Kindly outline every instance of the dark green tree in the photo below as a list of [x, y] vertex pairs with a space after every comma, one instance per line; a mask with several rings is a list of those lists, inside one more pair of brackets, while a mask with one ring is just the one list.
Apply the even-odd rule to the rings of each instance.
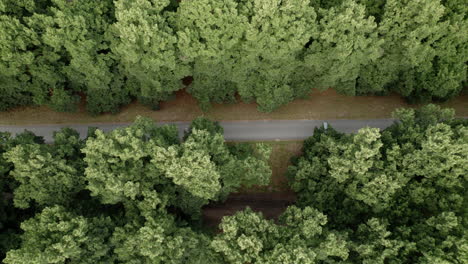
[[450, 9], [446, 9], [439, 0], [425, 1], [403, 1], [387, 0], [382, 18], [379, 24], [378, 33], [384, 41], [382, 48], [385, 52], [382, 57], [366, 67], [360, 74], [358, 92], [360, 94], [390, 91], [395, 91], [412, 101], [430, 101], [434, 99], [448, 99], [459, 93], [462, 87], [461, 83], [466, 80], [467, 43], [466, 30], [466, 19], [459, 15], [450, 13]]
[[42, 138], [36, 136], [30, 132], [26, 131], [13, 137], [8, 133], [0, 132], [0, 259], [3, 259], [8, 250], [17, 248], [20, 244], [20, 240], [19, 236], [20, 230], [19, 226], [22, 221], [34, 214], [34, 210], [22, 210], [15, 207], [13, 201], [13, 193], [18, 184], [13, 177], [10, 176], [10, 172], [14, 168], [12, 163], [7, 160], [4, 156], [4, 154], [18, 145], [29, 144], [43, 143]]

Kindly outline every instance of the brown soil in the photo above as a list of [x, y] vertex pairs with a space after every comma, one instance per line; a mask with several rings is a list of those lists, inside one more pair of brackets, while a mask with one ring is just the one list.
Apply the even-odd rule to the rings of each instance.
[[271, 141], [261, 142], [268, 145], [272, 146], [272, 152], [270, 157], [269, 164], [272, 170], [272, 174], [271, 183], [267, 186], [255, 186], [251, 188], [245, 188], [239, 192], [245, 194], [251, 193], [268, 192], [288, 192], [290, 191], [289, 187], [287, 183], [286, 174], [287, 169], [291, 164], [290, 160], [293, 156], [297, 156], [301, 153], [302, 141], [281, 141], [273, 142]]
[[222, 217], [232, 215], [239, 211], [243, 210], [247, 207], [249, 207], [256, 212], [260, 212], [268, 219], [275, 219], [284, 212], [287, 207], [295, 202], [295, 195], [291, 192], [283, 192], [279, 193], [261, 193], [239, 194], [231, 194], [224, 203], [215, 204], [211, 204], [203, 208], [203, 219], [206, 226], [210, 228], [216, 228], [221, 221]]
[[[137, 102], [132, 103], [126, 106], [117, 114], [104, 114], [94, 117], [87, 114], [85, 110], [84, 102], [80, 105], [78, 113], [61, 113], [55, 112], [44, 106], [36, 107], [22, 107], [6, 112], [0, 112], [0, 124], [9, 125], [34, 124], [60, 124], [83, 123], [118, 123], [131, 122], [139, 115], [149, 117], [157, 121], [188, 121], [202, 115], [216, 120], [249, 120], [290, 119], [356, 119], [389, 118], [394, 109], [400, 107], [410, 107], [402, 98], [396, 95], [382, 96], [348, 96], [337, 94], [333, 89], [322, 92], [314, 90], [311, 94], [309, 99], [302, 99], [296, 100], [270, 113], [262, 113], [258, 111], [256, 103], [214, 104], [210, 111], [204, 112], [199, 108], [195, 99], [183, 90], [177, 92], [174, 100], [163, 102], [159, 111], [153, 111]], [[440, 105], [454, 108], [459, 116], [468, 116], [468, 95], [464, 94]], [[417, 107], [417, 105], [410, 106]]]
[[270, 160], [270, 165], [272, 169], [272, 177], [271, 184], [266, 187], [255, 187], [241, 190], [240, 192], [230, 195], [226, 201], [222, 203], [212, 204], [203, 208], [203, 219], [208, 228], [216, 228], [219, 224], [223, 216], [232, 215], [239, 211], [244, 210], [248, 205], [253, 211], [260, 212], [268, 219], [275, 219], [290, 205], [295, 202], [295, 194], [289, 189], [285, 175], [287, 168], [290, 164], [290, 159], [292, 156], [299, 155], [302, 147], [302, 141], [284, 141], [280, 142], [262, 142], [268, 144], [272, 147], [272, 154]]

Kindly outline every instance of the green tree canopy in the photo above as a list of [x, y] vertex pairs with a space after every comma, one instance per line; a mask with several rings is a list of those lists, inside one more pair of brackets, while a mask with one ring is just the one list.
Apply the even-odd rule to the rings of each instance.
[[453, 110], [443, 110], [433, 105], [429, 105], [416, 111], [412, 109], [401, 109], [395, 112], [396, 123], [382, 132], [371, 128], [363, 128], [356, 134], [346, 135], [338, 133], [330, 128], [316, 130], [313, 137], [307, 140], [304, 146], [304, 156], [298, 159], [289, 170], [291, 186], [298, 194], [298, 205], [315, 207], [326, 214], [330, 220], [330, 228], [350, 232], [351, 245], [350, 249], [358, 254], [351, 254], [354, 263], [386, 263], [390, 262], [407, 263], [461, 263], [466, 255], [466, 238], [464, 234], [466, 213], [465, 198], [468, 146], [466, 121], [453, 119]]
[[124, 74], [128, 80], [129, 91], [135, 96], [139, 98], [141, 102], [147, 104], [157, 110], [159, 102], [167, 99], [173, 92], [182, 89], [181, 78], [189, 74], [179, 62], [176, 51], [177, 38], [173, 29], [169, 26], [165, 9], [170, 4], [170, 0], [151, 0], [125, 1], [115, 1], [115, 11], [116, 21], [112, 26], [111, 32], [113, 37], [111, 48], [113, 53], [119, 58], [120, 65]]
[[[122, 129], [117, 129], [107, 134], [97, 130], [95, 138], [88, 139], [84, 149], [86, 166], [86, 178], [89, 182], [88, 187], [93, 196], [99, 196], [103, 203], [113, 204], [121, 202], [137, 203], [142, 200], [149, 199], [147, 203], [157, 205], [162, 201], [163, 208], [167, 203], [192, 212], [199, 212], [199, 208], [210, 200], [224, 199], [228, 193], [232, 192], [243, 184], [248, 185], [257, 184], [264, 185], [268, 183], [271, 172], [267, 162], [270, 154], [269, 149], [259, 144], [257, 152], [252, 150], [249, 156], [239, 157], [231, 154], [221, 134], [193, 128], [184, 142], [179, 143], [177, 130], [175, 126], [168, 126], [156, 127], [152, 121], [140, 118], [132, 126]], [[197, 121], [193, 124], [202, 123], [204, 121]]]
[[238, 85], [238, 91], [242, 99], [246, 101], [256, 100], [260, 111], [269, 112], [278, 107], [289, 102], [298, 97], [302, 97], [310, 93], [310, 87], [306, 89], [302, 86], [296, 85], [294, 74], [302, 64], [299, 59], [302, 51], [316, 29], [316, 13], [310, 5], [308, 0], [278, 1], [269, 0], [265, 1], [246, 0], [241, 2], [242, 4], [239, 8], [241, 14], [248, 18], [249, 23], [245, 32], [245, 39], [242, 43], [238, 60], [235, 69], [235, 81]]
[[254, 212], [249, 208], [232, 216], [224, 217], [220, 227], [223, 232], [216, 236], [211, 244], [212, 248], [223, 256], [224, 263], [242, 264], [247, 263], [309, 263], [328, 262], [338, 260], [344, 261], [348, 258], [347, 242], [341, 234], [331, 232], [323, 227], [327, 222], [327, 217], [311, 207], [301, 209], [291, 205], [280, 218], [280, 223], [276, 225], [273, 221], [264, 219], [262, 215]]
[[21, 224], [21, 228], [24, 232], [20, 249], [8, 251], [6, 258], [3, 261], [8, 264], [21, 263], [106, 263], [111, 263], [113, 259], [110, 245], [107, 241], [112, 233], [113, 225], [111, 219], [104, 217], [97, 217], [87, 218], [68, 212], [65, 208], [58, 206], [46, 208], [40, 213], [33, 218], [26, 221]]
[[54, 134], [55, 143], [52, 145], [36, 144], [21, 144], [12, 149], [4, 155], [7, 161], [12, 163], [14, 169], [10, 174], [19, 184], [14, 191], [14, 198], [15, 206], [21, 208], [28, 208], [32, 200], [41, 206], [45, 206], [59, 204], [66, 205], [73, 201], [73, 196], [84, 189], [83, 164], [82, 157], [80, 151], [84, 144], [79, 138], [79, 133], [70, 129], [65, 129], [60, 132]]
[[234, 69], [240, 56], [241, 48], [247, 25], [248, 18], [240, 14], [238, 9], [241, 3], [231, 0], [227, 1], [201, 0], [197, 1], [182, 1], [174, 18], [177, 29], [178, 41], [178, 49], [182, 63], [189, 65], [194, 80], [188, 90], [196, 98], [203, 109], [207, 109], [211, 102], [235, 102], [234, 96], [238, 89], [237, 84], [234, 80]]
[[[222, 129], [218, 124], [203, 118], [195, 120], [183, 141], [179, 139], [178, 130], [174, 125], [157, 126], [151, 119], [138, 118], [133, 125], [106, 133], [98, 129], [90, 129], [87, 138], [82, 141], [78, 132], [67, 128], [54, 133], [54, 143], [48, 144], [28, 132], [13, 138], [4, 133], [0, 139], [0, 164], [2, 195], [0, 210], [9, 214], [7, 218], [0, 218], [0, 246], [2, 258], [5, 250], [9, 250], [4, 262], [9, 263], [205, 263], [219, 263], [220, 256], [210, 247], [211, 235], [197, 227], [201, 214], [201, 207], [209, 202], [225, 199], [229, 193], [238, 190], [241, 186], [262, 185], [268, 184], [271, 173], [268, 162], [271, 149], [263, 145], [225, 144], [222, 134]], [[28, 208], [22, 211], [14, 208], [12, 199], [16, 208]], [[21, 220], [22, 235], [18, 229]], [[4, 200], [3, 191], [9, 198]]]
[[356, 93], [356, 81], [363, 67], [376, 60], [382, 55], [383, 51], [381, 47], [383, 40], [379, 39], [377, 33], [377, 25], [374, 21], [374, 17], [366, 17], [366, 13], [365, 6], [359, 4], [354, 1], [344, 1], [341, 5], [320, 11], [320, 19], [317, 26], [319, 28], [313, 32], [310, 45], [306, 51], [304, 57], [305, 70], [303, 78], [308, 86], [323, 90], [333, 87], [341, 93], [355, 95]]

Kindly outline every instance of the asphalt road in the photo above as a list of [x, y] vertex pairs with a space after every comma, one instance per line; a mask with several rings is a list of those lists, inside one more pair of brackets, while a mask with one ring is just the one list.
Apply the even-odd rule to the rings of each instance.
[[[371, 119], [367, 120], [272, 120], [240, 121], [220, 122], [224, 129], [224, 136], [227, 141], [260, 141], [283, 140], [302, 140], [312, 135], [315, 127], [320, 127], [325, 121], [339, 131], [347, 133], [355, 132], [359, 129], [368, 126], [383, 129], [394, 123], [392, 119]], [[87, 124], [65, 125], [43, 125], [21, 126], [12, 126], [0, 125], [0, 131], [6, 131], [15, 134], [28, 130], [44, 138], [46, 142], [51, 142], [53, 133], [63, 127], [70, 127], [77, 130], [83, 138], [86, 136], [88, 127], [97, 127], [104, 131], [109, 131], [121, 127], [128, 126], [128, 124]], [[160, 124], [174, 124], [178, 127], [180, 136], [183, 135], [183, 131], [189, 126], [189, 122], [161, 122]]]

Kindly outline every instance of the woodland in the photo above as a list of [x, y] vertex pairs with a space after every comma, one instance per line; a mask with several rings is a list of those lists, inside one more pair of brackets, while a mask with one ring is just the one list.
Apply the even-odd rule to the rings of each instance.
[[[267, 219], [262, 213], [249, 208], [224, 216], [220, 224], [211, 229], [201, 215], [206, 206], [223, 203], [230, 195], [248, 188], [270, 185], [272, 173], [270, 163], [271, 147], [265, 144], [225, 142], [223, 128], [216, 122], [203, 117], [196, 118], [181, 139], [175, 125], [156, 125], [153, 119], [139, 117], [130, 126], [106, 132], [90, 127], [86, 139], [70, 127], [55, 132], [51, 144], [28, 130], [15, 136], [0, 131], [0, 262], [7, 264], [279, 264], [402, 264], [468, 264], [468, 118], [455, 118], [454, 110], [430, 104], [418, 109], [400, 108], [393, 113], [394, 124], [385, 129], [366, 127], [353, 134], [338, 133], [332, 126], [316, 128], [312, 136], [303, 142], [301, 154], [293, 157], [285, 176], [289, 187], [297, 199], [277, 218]], [[212, 103], [256, 102], [259, 111], [270, 112], [296, 99], [309, 97], [312, 90], [335, 89], [338, 93], [352, 96], [398, 94], [414, 103], [440, 102], [466, 91], [468, 51], [468, 6], [464, 0], [87, 0], [0, 0], [0, 112], [23, 106], [46, 106], [58, 112], [74, 112], [84, 100], [89, 114], [114, 113], [135, 100], [155, 110], [160, 109], [160, 103], [174, 98], [174, 92], [185, 89], [195, 98], [203, 110], [209, 110]]]
[[454, 118], [454, 110], [428, 105], [418, 110], [401, 108], [394, 112], [395, 123], [382, 131], [376, 128], [363, 128], [354, 134], [343, 134], [330, 127], [316, 128], [313, 136], [304, 141], [302, 154], [293, 158], [287, 173], [288, 183], [297, 196], [297, 201], [290, 205], [278, 219], [266, 219], [263, 215], [248, 208], [223, 218], [216, 230], [207, 228], [200, 216], [203, 206], [215, 202], [222, 202], [230, 194], [248, 186], [269, 184], [271, 172], [268, 162], [271, 149], [264, 144], [226, 143], [223, 138], [223, 127], [205, 118], [196, 118], [181, 140], [174, 125], [157, 126], [151, 119], [139, 118], [130, 126], [105, 133], [90, 127], [87, 138], [83, 139], [72, 129], [57, 130], [52, 144], [44, 144], [43, 139], [27, 131], [14, 137], [6, 133], [0, 136], [0, 186], [3, 197], [0, 201], [0, 256], [5, 264], [80, 263], [198, 263], [202, 264], [309, 263], [391, 264], [466, 263], [468, 256], [466, 190], [468, 186], [468, 120]]
[[330, 88], [347, 95], [381, 95], [397, 93], [413, 102], [443, 101], [454, 97], [466, 87], [468, 44], [467, 3], [463, 0], [193, 0], [188, 1], [166, 0], [0, 0], [0, 112], [20, 106], [46, 105], [57, 111], [75, 111], [79, 102], [84, 99], [88, 113], [118, 112], [121, 107], [135, 99], [157, 111], [160, 103], [174, 97], [174, 92], [184, 88], [182, 80], [187, 77], [194, 79], [186, 90], [197, 99], [202, 109], [207, 110], [213, 102], [256, 102], [260, 111], [269, 112], [297, 98], [306, 98], [313, 89], [324, 90]]

